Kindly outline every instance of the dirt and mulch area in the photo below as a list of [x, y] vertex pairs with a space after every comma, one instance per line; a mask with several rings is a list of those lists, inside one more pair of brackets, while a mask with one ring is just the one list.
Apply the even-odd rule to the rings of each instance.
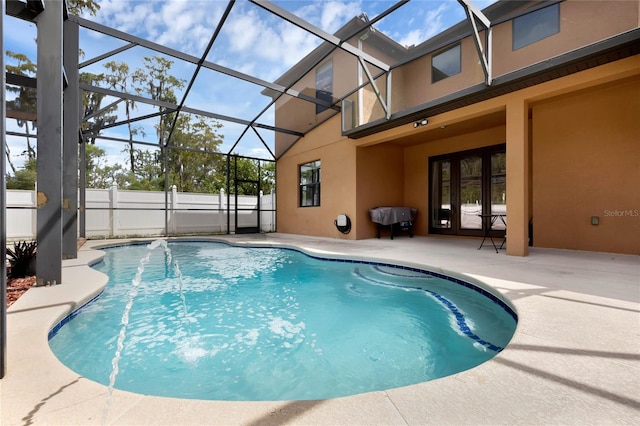
[[[35, 284], [36, 280], [36, 276], [29, 276], [27, 277], [19, 278], [15, 278], [7, 277], [7, 290], [6, 292], [7, 308], [13, 304], [17, 300], [30, 288]], [[78, 248], [80, 248], [87, 240], [81, 237], [78, 241]]]
[[35, 284], [36, 280], [36, 276], [29, 276], [31, 277], [17, 278], [7, 278], [7, 290], [6, 295], [7, 303], [7, 307], [11, 306], [21, 296], [31, 287]]

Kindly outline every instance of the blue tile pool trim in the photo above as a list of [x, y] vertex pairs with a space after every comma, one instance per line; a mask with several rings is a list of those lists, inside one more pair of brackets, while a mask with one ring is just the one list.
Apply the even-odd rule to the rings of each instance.
[[[308, 254], [302, 250], [288, 247], [236, 245], [225, 241], [216, 241], [208, 240], [192, 239], [185, 240], [181, 239], [167, 242], [171, 243], [192, 242], [203, 243], [222, 244], [234, 247], [253, 249], [267, 249], [288, 250], [296, 252], [315, 259], [333, 262], [370, 265], [381, 272], [392, 275], [390, 271], [382, 271], [380, 267], [392, 268], [422, 274], [421, 279], [425, 275], [446, 280], [473, 290], [488, 298], [508, 313], [517, 324], [518, 319], [517, 315], [509, 305], [493, 294], [482, 288], [464, 280], [433, 271], [419, 268], [389, 263], [342, 258], [332, 258]], [[415, 289], [431, 293], [433, 297], [439, 296], [445, 300], [439, 301], [444, 305], [455, 315], [461, 331], [481, 344], [491, 349], [487, 344], [500, 350], [503, 349], [484, 341], [474, 334], [475, 338], [469, 335], [465, 330], [472, 334], [462, 315], [454, 304], [436, 293], [421, 287], [415, 287]], [[102, 293], [101, 292], [85, 303], [81, 306], [77, 308], [59, 322], [49, 331], [48, 339], [54, 337], [61, 327], [80, 313], [80, 311], [99, 298]], [[131, 242], [131, 243], [112, 245], [99, 249], [104, 250], [126, 246], [135, 245], [147, 245], [151, 242]], [[409, 277], [406, 275], [396, 274], [402, 277]], [[458, 313], [462, 319], [462, 324], [459, 320]], [[449, 302], [451, 308], [445, 303]], [[403, 288], [408, 287], [397, 286]]]
[[77, 308], [72, 311], [71, 313], [66, 316], [51, 328], [48, 334], [48, 340], [52, 339], [64, 325], [77, 316], [84, 309], [99, 298], [102, 295], [103, 291], [101, 291], [93, 297]]
[[[482, 339], [474, 333], [473, 333], [468, 325], [464, 316], [455, 304], [443, 296], [431, 290], [425, 289], [419, 286], [408, 286], [395, 284], [377, 280], [366, 276], [360, 272], [359, 268], [355, 267], [354, 273], [363, 280], [371, 282], [377, 285], [400, 289], [422, 291], [434, 298], [444, 306], [455, 316], [458, 329], [465, 335], [481, 345], [493, 351], [498, 352], [502, 351], [504, 348], [493, 344]], [[388, 275], [415, 278], [422, 278], [424, 277], [414, 276], [412, 277], [399, 274], [390, 274]], [[376, 265], [375, 269], [383, 273], [387, 271], [381, 271]]]
[[[386, 274], [393, 275], [391, 272], [381, 271], [379, 267], [386, 267], [424, 274], [419, 278], [427, 278], [423, 275], [442, 279], [465, 287], [475, 291], [488, 298], [504, 310], [517, 322], [518, 318], [516, 314], [511, 307], [498, 297], [486, 290], [467, 281], [455, 277], [429, 270], [413, 267], [374, 261], [368, 261], [349, 259], [344, 259], [328, 258], [312, 255], [302, 252], [303, 254], [316, 259], [336, 262], [369, 265]], [[400, 277], [409, 277], [411, 276], [400, 274], [396, 274]], [[288, 249], [298, 252], [300, 250]], [[427, 291], [426, 289], [420, 288], [419, 289]]]

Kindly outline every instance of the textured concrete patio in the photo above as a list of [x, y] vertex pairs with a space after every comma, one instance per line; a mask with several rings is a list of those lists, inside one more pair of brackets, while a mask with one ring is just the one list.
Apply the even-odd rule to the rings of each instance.
[[[521, 424], [640, 424], [640, 257], [636, 256], [533, 248], [528, 257], [510, 257], [487, 246], [478, 251], [479, 240], [470, 239], [423, 237], [352, 241], [278, 234], [223, 237], [229, 241], [241, 243], [294, 246], [310, 252], [378, 260], [393, 260], [405, 264], [426, 266], [469, 275], [492, 286], [514, 305], [519, 316], [518, 328], [509, 346], [497, 356], [476, 368], [443, 379], [395, 389], [321, 401], [267, 402], [228, 402], [172, 399], [115, 391], [104, 423], [116, 425], [247, 425], [318, 424], [328, 425]], [[0, 381], [1, 425], [43, 425], [102, 424], [107, 388], [80, 376], [61, 364], [52, 353], [47, 342], [47, 332], [65, 315], [100, 291], [106, 283], [106, 277], [86, 266], [100, 258], [100, 252], [92, 249], [110, 241], [89, 241], [80, 250], [78, 259], [63, 262], [63, 284], [54, 287], [32, 288], [8, 310], [7, 375]]]

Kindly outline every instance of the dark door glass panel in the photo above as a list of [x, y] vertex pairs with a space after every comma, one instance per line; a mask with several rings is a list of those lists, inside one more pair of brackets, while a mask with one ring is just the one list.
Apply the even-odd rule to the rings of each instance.
[[483, 199], [482, 194], [482, 156], [471, 156], [460, 159], [460, 185], [459, 189], [460, 199], [460, 203], [458, 215], [460, 219], [460, 229], [482, 229], [482, 221], [479, 215], [482, 214]]
[[440, 160], [434, 162], [432, 166], [432, 200], [431, 204], [432, 208], [431, 216], [432, 220], [431, 224], [432, 228], [445, 229], [451, 229], [452, 225], [451, 188], [451, 164], [449, 160]]
[[[506, 215], [506, 154], [503, 152], [492, 154], [491, 159], [491, 214], [497, 214]], [[492, 229], [505, 230], [505, 222], [502, 220], [495, 220]], [[506, 217], [503, 217], [504, 221], [506, 221]]]

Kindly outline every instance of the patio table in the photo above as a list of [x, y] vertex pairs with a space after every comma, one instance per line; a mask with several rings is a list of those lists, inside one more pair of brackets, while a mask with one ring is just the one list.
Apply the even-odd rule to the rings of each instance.
[[369, 210], [370, 218], [377, 226], [377, 238], [380, 238], [380, 229], [384, 226], [390, 226], [391, 234], [390, 238], [393, 239], [395, 230], [408, 231], [410, 237], [413, 237], [412, 230], [412, 223], [418, 213], [416, 208], [397, 206], [398, 207], [390, 206], [388, 207], [377, 207]]
[[[481, 250], [487, 238], [489, 238], [497, 254], [499, 249], [502, 249], [506, 241], [506, 214], [498, 213], [493, 213], [491, 214], [481, 214], [477, 215], [482, 219], [482, 225], [484, 232], [483, 239], [480, 246], [477, 250]], [[505, 229], [505, 235], [502, 242], [498, 248], [491, 234], [492, 226], [500, 219], [504, 225]]]

